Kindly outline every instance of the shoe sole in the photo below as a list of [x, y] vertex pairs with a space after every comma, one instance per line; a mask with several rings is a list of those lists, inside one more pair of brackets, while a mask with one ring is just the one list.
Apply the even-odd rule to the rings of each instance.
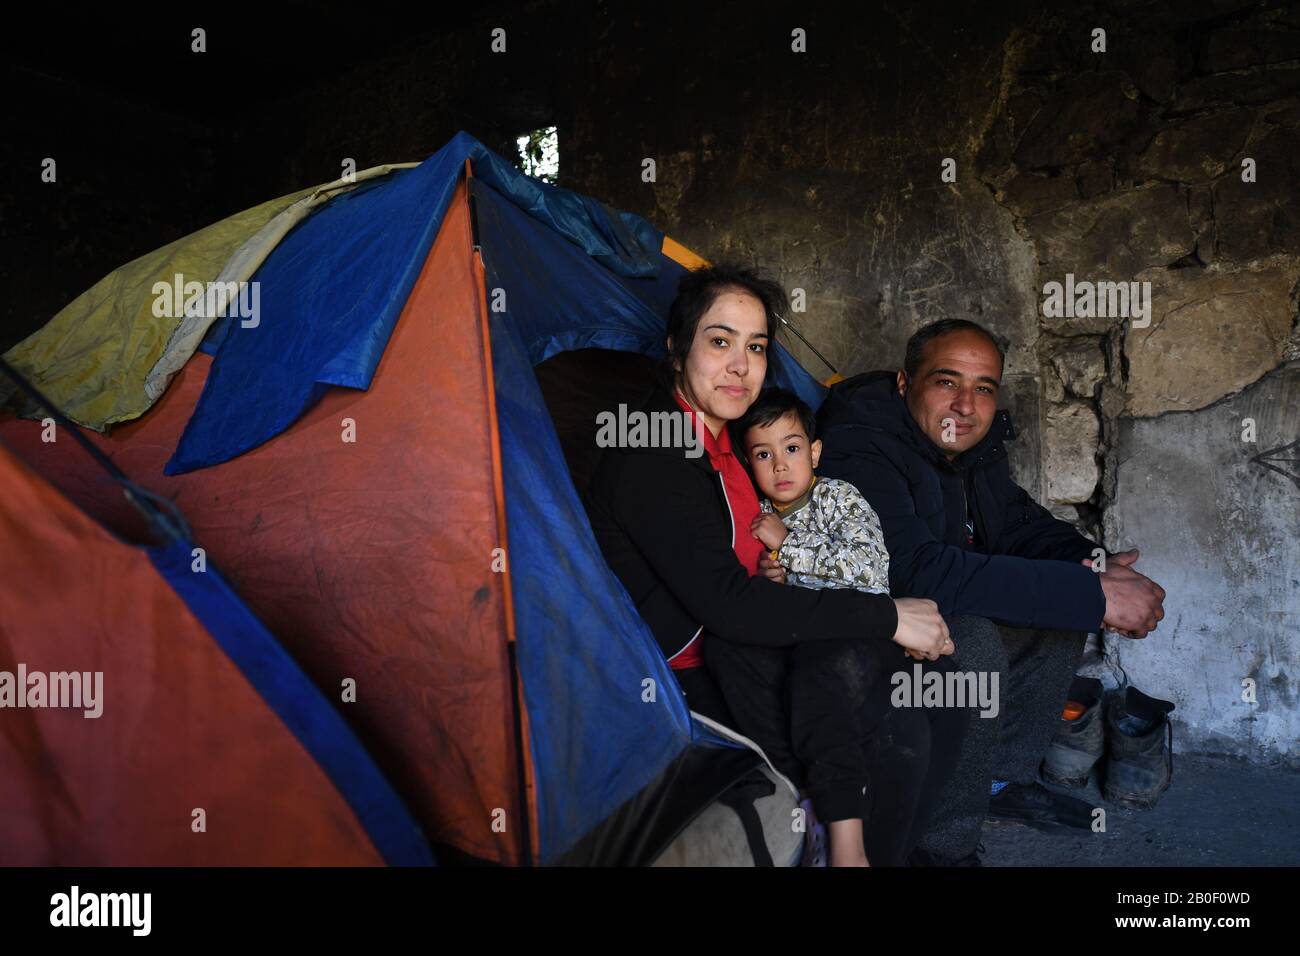
[[990, 813], [986, 818], [989, 822], [1002, 823], [1025, 826], [1045, 832], [1077, 832], [1081, 830], [1088, 830], [1089, 826], [1085, 824], [1075, 825], [1062, 821], [1058, 818], [1042, 818], [1031, 814], [1019, 815], [1010, 815], [1001, 813], [996, 815]]
[[1090, 775], [1077, 778], [1071, 778], [1058, 776], [1049, 772], [1044, 768], [1042, 772], [1043, 778], [1053, 784], [1066, 787], [1072, 789], [1086, 789], [1090, 779]]
[[1165, 792], [1169, 789], [1168, 784], [1153, 795], [1144, 797], [1128, 795], [1118, 795], [1103, 791], [1103, 795], [1107, 801], [1126, 808], [1140, 810], [1149, 810], [1155, 807]]

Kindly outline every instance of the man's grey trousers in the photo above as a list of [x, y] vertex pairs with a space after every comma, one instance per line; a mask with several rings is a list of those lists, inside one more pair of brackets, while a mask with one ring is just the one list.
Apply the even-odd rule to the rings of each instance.
[[956, 649], [952, 658], [959, 671], [998, 673], [998, 708], [996, 717], [981, 717], [978, 708], [973, 708], [958, 764], [939, 802], [920, 845], [932, 854], [954, 860], [975, 852], [989, 805], [991, 780], [1035, 783], [1043, 756], [1055, 734], [1072, 679], [1083, 654], [1086, 632], [1011, 629], [978, 617], [961, 616], [946, 619]]

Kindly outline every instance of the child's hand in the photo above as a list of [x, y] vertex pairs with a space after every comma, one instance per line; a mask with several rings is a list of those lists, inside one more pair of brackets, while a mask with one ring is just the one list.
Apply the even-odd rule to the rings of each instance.
[[750, 528], [752, 535], [758, 539], [770, 550], [774, 551], [780, 548], [787, 535], [788, 531], [778, 515], [771, 513], [758, 515], [752, 523]]
[[759, 555], [758, 566], [758, 573], [778, 584], [786, 584], [786, 569], [770, 557], [770, 552], [765, 552]]

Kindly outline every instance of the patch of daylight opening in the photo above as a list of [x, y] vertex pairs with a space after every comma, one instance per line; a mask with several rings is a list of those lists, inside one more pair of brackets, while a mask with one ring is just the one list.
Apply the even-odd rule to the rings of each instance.
[[526, 174], [552, 184], [557, 183], [559, 166], [558, 127], [546, 127], [516, 137], [521, 167]]

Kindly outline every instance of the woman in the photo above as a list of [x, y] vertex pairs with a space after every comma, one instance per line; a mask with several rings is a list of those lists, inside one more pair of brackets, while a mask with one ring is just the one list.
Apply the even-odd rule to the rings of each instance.
[[[925, 817], [956, 758], [965, 717], [890, 708], [888, 674], [903, 663], [904, 651], [931, 662], [954, 651], [934, 602], [841, 590], [814, 590], [780, 585], [782, 570], [764, 557], [762, 544], [747, 531], [759, 510], [756, 491], [731, 445], [726, 425], [742, 416], [763, 387], [784, 294], [775, 284], [741, 268], [715, 266], [686, 274], [670, 311], [667, 342], [670, 369], [642, 411], [688, 415], [707, 454], [696, 446], [612, 449], [604, 455], [588, 486], [586, 502], [594, 532], [611, 569], [618, 575], [660, 644], [693, 710], [720, 719], [754, 739], [783, 774], [805, 779], [789, 741], [816, 738], [824, 743], [806, 781], [819, 815], [830, 820], [833, 864], [901, 864], [919, 837]], [[745, 655], [743, 664], [727, 652], [735, 644], [766, 647], [771, 653]], [[721, 690], [709, 671], [727, 675]], [[825, 815], [818, 797], [837, 812]], [[799, 680], [786, 680], [798, 666]]]

